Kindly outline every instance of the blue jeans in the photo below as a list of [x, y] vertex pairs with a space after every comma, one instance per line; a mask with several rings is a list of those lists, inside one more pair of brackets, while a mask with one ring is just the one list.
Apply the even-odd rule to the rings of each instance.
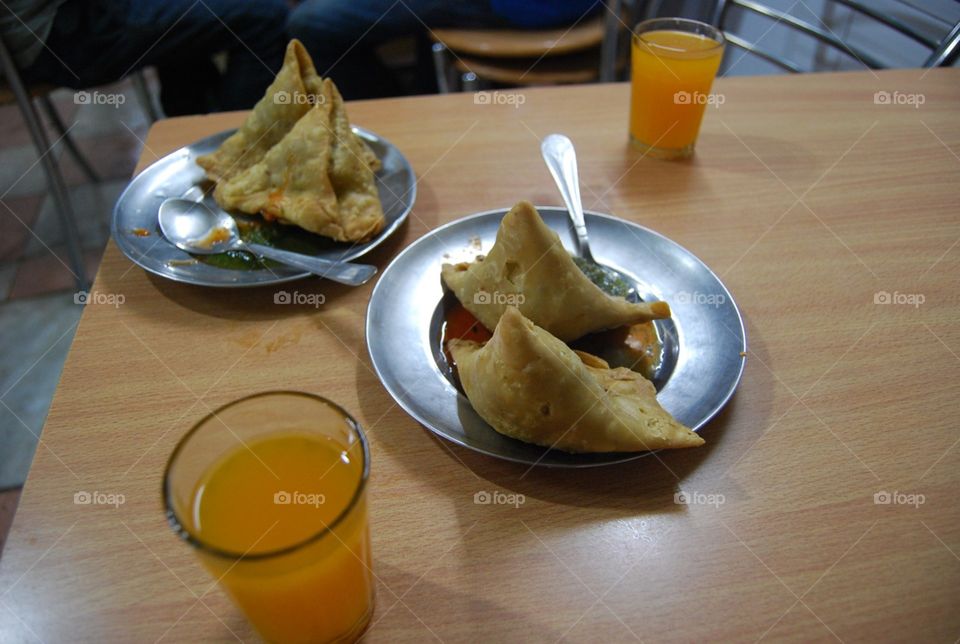
[[303, 42], [313, 58], [319, 74], [332, 77], [345, 98], [356, 99], [396, 95], [402, 92], [396, 82], [374, 53], [375, 47], [393, 38], [424, 33], [428, 27], [504, 27], [508, 24], [493, 12], [487, 0], [309, 0], [305, 0], [291, 11], [288, 22], [288, 33]]
[[[287, 38], [285, 31], [288, 9], [284, 0], [81, 0], [69, 0], [58, 11], [45, 49], [34, 63], [22, 72], [27, 83], [47, 83], [79, 89], [114, 82], [132, 71], [148, 66], [157, 66], [161, 83], [161, 102], [167, 115], [174, 115], [249, 108], [261, 97], [281, 65]], [[221, 51], [228, 52], [228, 66], [222, 74], [213, 63], [210, 56]]]
[[400, 93], [395, 81], [373, 52], [375, 47], [392, 38], [426, 33], [428, 28], [456, 27], [461, 28], [530, 28], [553, 27], [573, 23], [586, 13], [601, 8], [598, 0], [304, 0], [289, 14], [288, 27], [289, 34], [301, 40], [313, 57], [319, 72], [332, 77], [345, 97], [350, 99], [388, 96]]

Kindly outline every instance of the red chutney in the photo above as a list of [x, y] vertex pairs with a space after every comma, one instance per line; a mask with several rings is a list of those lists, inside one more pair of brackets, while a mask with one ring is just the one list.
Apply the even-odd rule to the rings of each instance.
[[457, 300], [446, 306], [444, 322], [442, 329], [441, 345], [443, 353], [454, 377], [458, 379], [455, 362], [448, 348], [449, 340], [460, 339], [484, 343], [492, 337], [492, 333], [488, 330], [468, 311]]
[[[570, 344], [572, 348], [581, 350], [599, 357], [609, 363], [611, 367], [625, 367], [640, 373], [649, 379], [653, 379], [660, 364], [662, 356], [662, 345], [652, 322], [624, 326], [586, 336]], [[450, 296], [445, 305], [441, 344], [447, 363], [456, 375], [456, 366], [448, 347], [449, 340], [460, 339], [483, 343], [487, 342], [493, 335], [460, 303]]]
[[493, 335], [477, 319], [458, 302], [447, 308], [443, 330], [443, 345], [445, 349], [449, 341], [453, 339], [460, 339], [483, 343], [490, 339]]

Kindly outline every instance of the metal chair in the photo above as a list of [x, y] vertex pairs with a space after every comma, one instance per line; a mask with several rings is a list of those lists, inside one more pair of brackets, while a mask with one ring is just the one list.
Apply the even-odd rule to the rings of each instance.
[[[4, 42], [0, 38], [0, 72], [9, 88], [0, 87], [0, 104], [16, 102], [29, 132], [47, 181], [65, 239], [70, 266], [79, 290], [84, 290], [90, 285], [84, 265], [79, 233], [68, 189], [58, 164], [50, 154], [51, 145], [33, 101], [34, 97], [45, 112], [68, 152], [91, 182], [99, 182], [100, 178], [74, 141], [49, 96], [56, 87], [48, 85], [25, 86], [12, 55]], [[157, 120], [157, 113], [154, 107], [142, 72], [137, 72], [133, 77], [134, 88], [150, 122]]]
[[649, 0], [606, 0], [604, 18], [604, 39], [601, 47], [600, 82], [611, 82], [622, 80], [621, 75], [626, 73], [630, 69], [626, 63], [629, 59], [630, 45], [630, 37], [634, 25], [639, 21], [638, 16], [642, 10], [648, 9]]
[[[854, 58], [871, 69], [882, 69], [888, 67], [871, 52], [846, 43], [830, 30], [754, 0], [717, 0], [714, 7], [712, 23], [723, 32], [728, 43], [791, 73], [799, 73], [804, 71], [797, 63], [747, 41], [729, 30], [727, 25], [731, 8], [737, 8], [772, 20], [803, 33], [832, 48]], [[853, 0], [832, 0], [833, 4], [846, 7], [913, 40], [931, 50], [929, 57], [923, 62], [923, 67], [949, 66], [955, 61], [960, 50], [960, 22], [953, 25], [940, 40], [931, 38], [918, 30], [889, 15], [869, 6], [865, 3]]]

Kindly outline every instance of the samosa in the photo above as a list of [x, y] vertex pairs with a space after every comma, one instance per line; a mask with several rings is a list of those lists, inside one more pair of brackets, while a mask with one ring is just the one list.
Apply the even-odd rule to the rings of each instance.
[[475, 411], [498, 432], [522, 441], [574, 453], [622, 451], [626, 452], [699, 446], [705, 443], [701, 437], [677, 421], [659, 405], [653, 384], [642, 376], [626, 368], [611, 369], [603, 360], [574, 350], [523, 316], [516, 307], [508, 306], [500, 318], [492, 337], [485, 345], [465, 340], [452, 340], [449, 345], [464, 390]]
[[217, 182], [229, 179], [263, 159], [267, 152], [291, 130], [300, 118], [310, 110], [321, 90], [321, 80], [308, 53], [298, 39], [292, 39], [288, 45], [281, 70], [240, 128], [232, 135], [214, 152], [199, 157], [196, 161], [205, 171], [210, 180]]
[[441, 273], [442, 281], [465, 307], [489, 330], [493, 330], [508, 305], [516, 305], [524, 316], [563, 341], [572, 341], [593, 332], [671, 316], [667, 302], [633, 303], [623, 298], [608, 295], [597, 286], [579, 269], [563, 246], [557, 234], [546, 226], [536, 209], [527, 201], [521, 201], [510, 210], [501, 221], [494, 244], [487, 255], [471, 263], [443, 264]]
[[226, 181], [218, 183], [214, 192], [215, 199], [222, 208], [250, 214], [260, 213], [267, 219], [298, 226], [308, 231], [344, 242], [360, 242], [368, 240], [384, 228], [385, 219], [368, 153], [362, 141], [353, 133], [340, 94], [331, 80], [323, 79], [320, 83], [317, 101], [281, 140], [264, 155], [263, 159]]

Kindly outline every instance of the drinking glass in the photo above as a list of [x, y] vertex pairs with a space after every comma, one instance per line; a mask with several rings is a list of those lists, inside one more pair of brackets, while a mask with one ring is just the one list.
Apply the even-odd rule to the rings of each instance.
[[652, 157], [670, 159], [686, 158], [692, 155], [706, 105], [718, 103], [719, 98], [709, 93], [722, 59], [725, 41], [722, 33], [710, 25], [692, 20], [676, 18], [662, 18], [641, 22], [635, 27], [631, 48], [631, 81], [630, 140], [634, 145]]
[[202, 419], [181, 440], [170, 457], [163, 480], [163, 496], [169, 522], [178, 536], [191, 546], [205, 568], [224, 589], [264, 639], [275, 642], [351, 641], [363, 634], [373, 610], [374, 591], [367, 513], [366, 487], [370, 461], [368, 444], [360, 425], [340, 407], [318, 395], [289, 391], [259, 393], [227, 404]]

